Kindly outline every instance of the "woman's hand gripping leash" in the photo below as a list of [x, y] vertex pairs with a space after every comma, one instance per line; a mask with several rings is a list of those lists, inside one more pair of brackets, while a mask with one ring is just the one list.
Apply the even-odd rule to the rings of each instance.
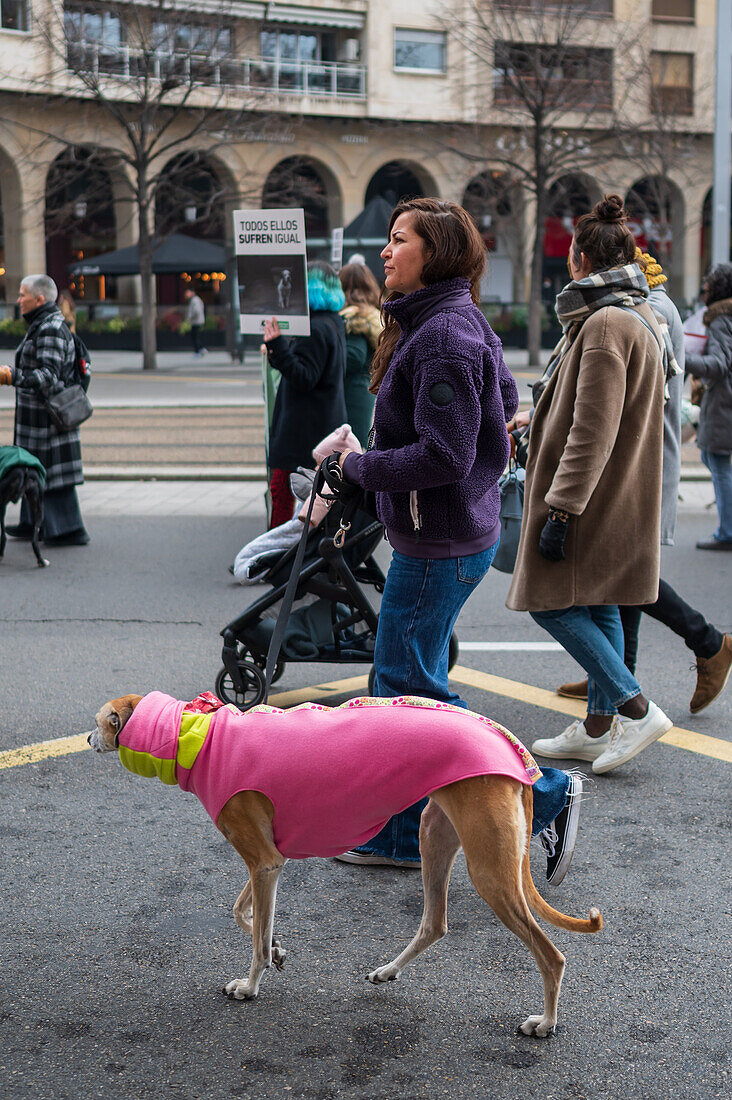
[[320, 492], [324, 500], [339, 500], [344, 506], [344, 510], [339, 522], [339, 528], [333, 539], [335, 547], [341, 550], [347, 534], [351, 527], [351, 516], [357, 507], [363, 491], [360, 486], [348, 482], [344, 477], [342, 469], [342, 463], [345, 457], [345, 453], [333, 452], [321, 463], [320, 470], [331, 493]]

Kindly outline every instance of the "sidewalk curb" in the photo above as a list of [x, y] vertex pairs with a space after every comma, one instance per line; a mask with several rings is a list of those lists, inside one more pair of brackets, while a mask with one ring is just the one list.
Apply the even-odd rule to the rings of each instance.
[[[84, 466], [84, 479], [90, 481], [267, 481], [267, 468], [260, 466], [220, 466], [216, 467], [184, 466], [159, 467], [151, 466], [129, 467], [117, 466]], [[711, 482], [711, 475], [706, 468], [697, 469], [693, 466], [682, 466], [680, 482]]]
[[259, 466], [231, 467], [227, 466], [202, 468], [198, 466], [184, 467], [126, 467], [84, 466], [84, 481], [240, 481], [267, 481], [267, 470]]

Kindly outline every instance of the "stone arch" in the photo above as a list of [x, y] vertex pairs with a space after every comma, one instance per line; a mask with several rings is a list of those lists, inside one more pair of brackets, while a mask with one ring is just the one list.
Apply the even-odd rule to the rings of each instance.
[[306, 234], [309, 244], [322, 247], [326, 244], [333, 228], [342, 224], [342, 202], [340, 186], [332, 171], [320, 161], [312, 157], [297, 154], [282, 159], [270, 169], [262, 187], [262, 208], [299, 207], [304, 208]]
[[434, 177], [420, 164], [411, 160], [399, 158], [385, 163], [373, 173], [367, 185], [364, 200], [365, 205], [375, 196], [381, 196], [393, 205], [403, 198], [421, 197], [439, 194]]
[[578, 172], [566, 174], [555, 179], [549, 188], [545, 225], [542, 298], [546, 301], [553, 303], [558, 292], [569, 280], [566, 261], [576, 222], [581, 215], [590, 211], [602, 195], [601, 186], [587, 173]]
[[106, 154], [82, 145], [64, 148], [49, 165], [45, 183], [45, 204], [44, 217], [46, 241], [46, 270], [60, 288], [69, 288], [77, 299], [94, 301], [107, 296], [108, 286], [103, 276], [82, 276], [75, 280], [67, 273], [67, 265], [77, 260], [102, 254], [115, 248], [117, 223], [113, 180]]
[[524, 222], [524, 209], [523, 192], [519, 184], [506, 171], [499, 169], [488, 169], [469, 180], [464, 190], [461, 201], [474, 220], [482, 236], [489, 254], [487, 269], [481, 288], [482, 300], [509, 302], [517, 301], [521, 291], [524, 248], [521, 229]]
[[630, 187], [625, 199], [629, 228], [635, 237], [639, 247], [652, 253], [663, 267], [669, 281], [667, 289], [672, 298], [683, 298], [684, 285], [685, 204], [681, 189], [674, 181], [665, 176], [656, 175], [641, 178]]
[[[178, 151], [161, 169], [155, 195], [154, 229], [157, 236], [165, 237], [173, 233], [180, 233], [192, 238], [231, 245], [233, 234], [231, 212], [236, 203], [237, 190], [233, 175], [227, 165], [204, 149], [191, 148]], [[158, 303], [177, 306], [184, 302], [184, 292], [189, 287], [195, 290], [209, 307], [225, 304], [225, 284], [230, 272], [196, 272], [193, 260], [192, 270], [182, 273], [158, 275], [156, 281]]]

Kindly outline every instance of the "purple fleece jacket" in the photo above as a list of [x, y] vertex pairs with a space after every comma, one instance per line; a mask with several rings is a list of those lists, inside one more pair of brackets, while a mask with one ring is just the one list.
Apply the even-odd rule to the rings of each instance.
[[500, 341], [471, 299], [469, 281], [459, 278], [432, 285], [383, 305], [397, 321], [402, 332], [377, 396], [374, 415], [375, 448], [361, 455], [350, 454], [344, 463], [345, 478], [377, 493], [377, 511], [393, 548], [415, 557], [449, 558], [477, 552], [493, 544], [500, 534], [498, 482], [509, 458], [509, 443], [505, 425], [519, 407], [516, 383], [504, 363]]

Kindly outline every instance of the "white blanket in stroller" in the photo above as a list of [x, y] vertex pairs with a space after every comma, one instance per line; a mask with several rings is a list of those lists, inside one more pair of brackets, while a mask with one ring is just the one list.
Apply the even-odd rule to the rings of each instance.
[[244, 546], [237, 555], [233, 567], [234, 578], [244, 585], [252, 585], [260, 582], [264, 573], [280, 557], [282, 553], [298, 542], [302, 534], [303, 523], [295, 517], [284, 524], [265, 532]]

